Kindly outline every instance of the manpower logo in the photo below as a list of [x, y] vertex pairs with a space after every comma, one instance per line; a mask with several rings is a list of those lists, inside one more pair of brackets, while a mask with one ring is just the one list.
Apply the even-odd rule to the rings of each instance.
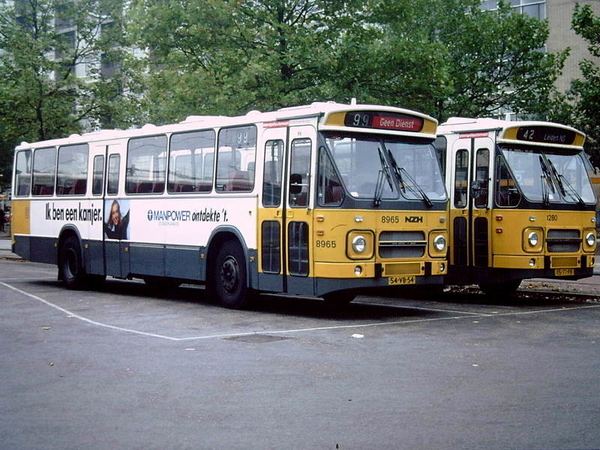
[[198, 211], [169, 209], [167, 210], [147, 210], [147, 217], [148, 221], [165, 222], [216, 222], [227, 222], [227, 209], [217, 210], [210, 208], [204, 208], [204, 210]]

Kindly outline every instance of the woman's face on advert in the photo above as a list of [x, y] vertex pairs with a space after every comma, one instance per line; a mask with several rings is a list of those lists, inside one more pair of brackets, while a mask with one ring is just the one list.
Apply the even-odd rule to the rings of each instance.
[[114, 225], [118, 225], [118, 224], [120, 220], [120, 209], [118, 204], [113, 204], [111, 210], [111, 219]]

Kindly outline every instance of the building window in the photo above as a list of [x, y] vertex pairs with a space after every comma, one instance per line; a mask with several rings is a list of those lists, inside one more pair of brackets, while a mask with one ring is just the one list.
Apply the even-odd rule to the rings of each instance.
[[[512, 7], [516, 9], [521, 13], [523, 13], [540, 20], [546, 20], [546, 0], [510, 0], [509, 2]], [[496, 10], [498, 2], [497, 0], [484, 0], [481, 4], [481, 9], [486, 10]]]

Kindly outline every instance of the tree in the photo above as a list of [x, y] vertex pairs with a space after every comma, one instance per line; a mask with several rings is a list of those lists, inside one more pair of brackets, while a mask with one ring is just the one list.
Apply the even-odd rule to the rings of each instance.
[[[118, 67], [123, 58], [121, 23], [121, 2], [114, 0], [88, 0], [75, 2], [68, 0], [28, 0], [7, 5], [4, 1], [0, 7], [0, 72], [0, 123], [4, 131], [4, 139], [42, 140], [80, 131], [84, 125], [83, 121], [99, 121], [115, 112], [113, 101], [119, 100], [124, 89], [124, 79], [117, 70], [110, 76], [106, 76], [106, 71]], [[81, 74], [85, 66], [87, 73]]]
[[[600, 67], [592, 60], [582, 60], [579, 65], [583, 78], [574, 80], [570, 91], [571, 99], [575, 101], [572, 111], [574, 125], [579, 128], [587, 134], [586, 150], [590, 156], [593, 164], [600, 168]], [[590, 54], [596, 58], [600, 58], [600, 18], [594, 14], [590, 5], [581, 6], [577, 3], [572, 20], [572, 26], [576, 33], [587, 41]]]
[[132, 29], [140, 46], [148, 49], [149, 77], [147, 100], [153, 106], [151, 114], [156, 122], [177, 120], [189, 114], [233, 114], [255, 109], [269, 109], [309, 102], [316, 99], [331, 98], [329, 81], [337, 75], [328, 70], [337, 41], [352, 20], [353, 15], [364, 2], [336, 0], [251, 0], [232, 2], [221, 0], [182, 0], [167, 2], [152, 0], [138, 0], [133, 7]]
[[[35, 141], [64, 136], [100, 126], [126, 125], [132, 122], [130, 101], [136, 97], [123, 94], [133, 94], [131, 71], [127, 70], [122, 18], [122, 2], [115, 0], [26, 0], [17, 2], [0, 1], [0, 129], [2, 133], [0, 140], [0, 160], [10, 160], [13, 146], [22, 140]], [[10, 180], [10, 164], [5, 164], [2, 180]]]
[[[432, 0], [417, 2], [406, 0], [382, 0], [380, 4], [379, 20], [385, 27], [388, 42], [383, 47], [384, 51], [394, 50], [397, 55], [399, 51], [409, 54], [400, 58], [408, 62], [417, 57], [414, 53], [426, 52], [431, 62], [418, 67], [425, 67], [424, 77], [433, 83], [430, 90], [427, 112], [442, 120], [452, 115], [477, 117], [484, 116], [495, 116], [507, 111], [524, 114], [544, 114], [551, 100], [555, 81], [562, 69], [567, 52], [552, 54], [539, 50], [544, 47], [549, 32], [547, 23], [516, 11], [509, 4], [500, 2], [496, 11], [481, 11], [479, 0]], [[430, 67], [438, 66], [437, 72]], [[420, 81], [418, 75], [412, 80]], [[405, 50], [412, 49], [412, 53]]]
[[422, 110], [443, 120], [450, 115], [496, 115], [505, 110], [519, 113], [540, 114], [548, 108], [554, 82], [567, 54], [551, 54], [541, 51], [549, 32], [546, 23], [516, 12], [508, 4], [501, 4], [496, 12], [481, 11], [479, 0], [305, 0], [179, 0], [169, 3], [156, 0], [138, 0], [133, 8], [133, 29], [139, 45], [149, 50], [148, 109], [155, 122], [178, 120], [189, 114], [233, 114], [255, 109], [270, 109], [321, 100], [349, 101], [353, 96], [361, 102], [395, 105]]

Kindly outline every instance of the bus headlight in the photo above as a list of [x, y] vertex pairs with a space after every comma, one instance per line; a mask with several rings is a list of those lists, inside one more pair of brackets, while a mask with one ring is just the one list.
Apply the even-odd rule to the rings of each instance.
[[435, 237], [433, 242], [435, 250], [439, 252], [443, 252], [446, 248], [446, 239], [443, 235], [439, 235]]
[[358, 235], [353, 238], [352, 243], [352, 248], [354, 252], [360, 254], [364, 252], [366, 248], [367, 242], [366, 244], [366, 240], [363, 235]]
[[543, 248], [544, 238], [544, 233], [542, 229], [538, 228], [527, 228], [523, 230], [522, 240], [523, 250], [527, 252], [541, 252]]
[[448, 239], [446, 230], [432, 230], [428, 235], [428, 250], [429, 256], [433, 258], [437, 258], [445, 256], [448, 249]]
[[532, 247], [536, 247], [538, 245], [539, 241], [539, 236], [537, 232], [534, 231], [529, 233], [528, 238], [529, 245]]
[[348, 258], [364, 260], [372, 258], [374, 253], [374, 241], [375, 243], [374, 233], [368, 230], [351, 230], [346, 237], [346, 253]]
[[597, 243], [597, 238], [595, 232], [589, 231], [585, 236], [584, 243], [587, 248], [587, 249], [592, 250], [594, 249]]

